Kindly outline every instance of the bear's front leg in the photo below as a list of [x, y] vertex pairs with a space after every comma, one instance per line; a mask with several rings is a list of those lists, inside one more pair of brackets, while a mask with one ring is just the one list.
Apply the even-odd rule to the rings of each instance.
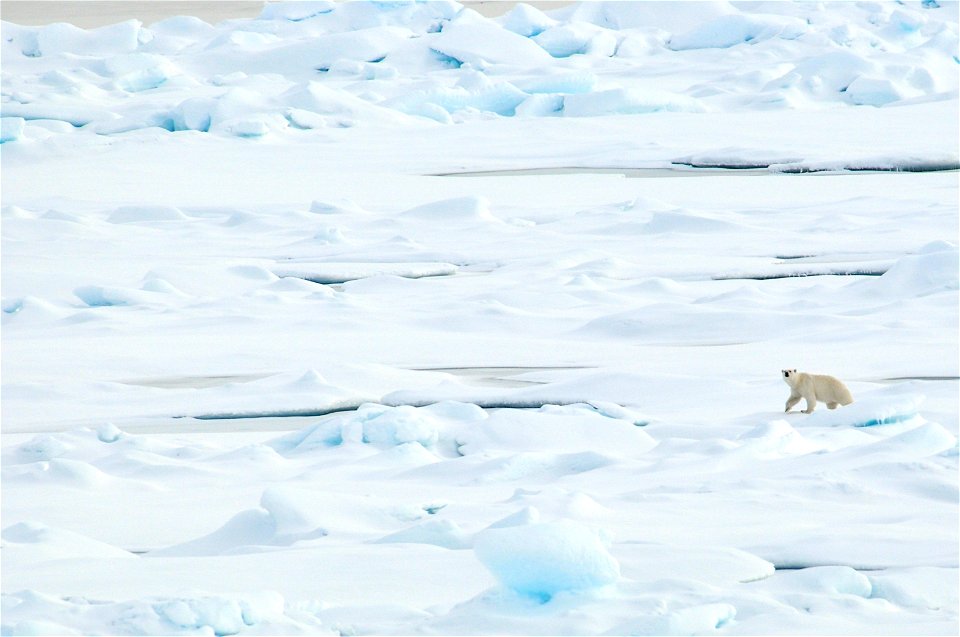
[[801, 399], [801, 396], [797, 395], [796, 396], [791, 394], [791, 395], [786, 402], [785, 412], [789, 412], [793, 406], [794, 407]]
[[808, 414], [813, 413], [815, 409], [817, 401], [815, 396], [805, 396], [804, 398], [806, 402], [806, 409], [802, 412]]

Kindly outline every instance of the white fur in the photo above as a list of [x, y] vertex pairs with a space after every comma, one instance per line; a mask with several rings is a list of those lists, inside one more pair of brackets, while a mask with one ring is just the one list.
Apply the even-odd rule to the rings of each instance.
[[806, 408], [803, 413], [812, 413], [818, 401], [827, 404], [829, 409], [834, 409], [839, 405], [848, 405], [853, 402], [853, 398], [847, 387], [837, 378], [827, 375], [809, 374], [793, 370], [782, 370], [781, 375], [783, 379], [791, 388], [791, 392], [786, 404], [786, 413], [803, 398], [806, 402]]

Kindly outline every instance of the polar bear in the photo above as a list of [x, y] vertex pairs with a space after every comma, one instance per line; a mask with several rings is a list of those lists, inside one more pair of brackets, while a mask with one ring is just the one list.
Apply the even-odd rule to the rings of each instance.
[[839, 405], [848, 405], [853, 402], [853, 398], [847, 387], [837, 378], [827, 375], [810, 374], [799, 372], [795, 369], [782, 370], [783, 380], [791, 387], [790, 395], [786, 402], [786, 413], [803, 398], [806, 402], [806, 409], [802, 412], [808, 414], [813, 412], [818, 401], [826, 403], [829, 409], [834, 409]]

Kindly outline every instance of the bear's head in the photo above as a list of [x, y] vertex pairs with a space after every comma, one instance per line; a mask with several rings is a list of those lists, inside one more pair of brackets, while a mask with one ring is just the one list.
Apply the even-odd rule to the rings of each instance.
[[795, 383], [798, 376], [798, 373], [796, 369], [786, 369], [782, 371], [782, 377], [785, 382], [792, 387]]

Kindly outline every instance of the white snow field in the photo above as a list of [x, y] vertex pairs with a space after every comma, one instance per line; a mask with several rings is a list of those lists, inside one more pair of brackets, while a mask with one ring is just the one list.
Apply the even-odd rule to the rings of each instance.
[[[907, 2], [589, 2], [547, 12], [522, 4], [493, 19], [452, 2], [270, 3], [258, 18], [208, 23], [185, 15], [146, 25], [133, 20], [86, 31], [68, 24], [2, 25], [2, 635], [522, 634], [537, 635], [958, 634], [958, 621], [958, 218], [958, 3], [944, 0]], [[786, 368], [840, 377], [856, 399], [846, 408], [784, 413]]]

